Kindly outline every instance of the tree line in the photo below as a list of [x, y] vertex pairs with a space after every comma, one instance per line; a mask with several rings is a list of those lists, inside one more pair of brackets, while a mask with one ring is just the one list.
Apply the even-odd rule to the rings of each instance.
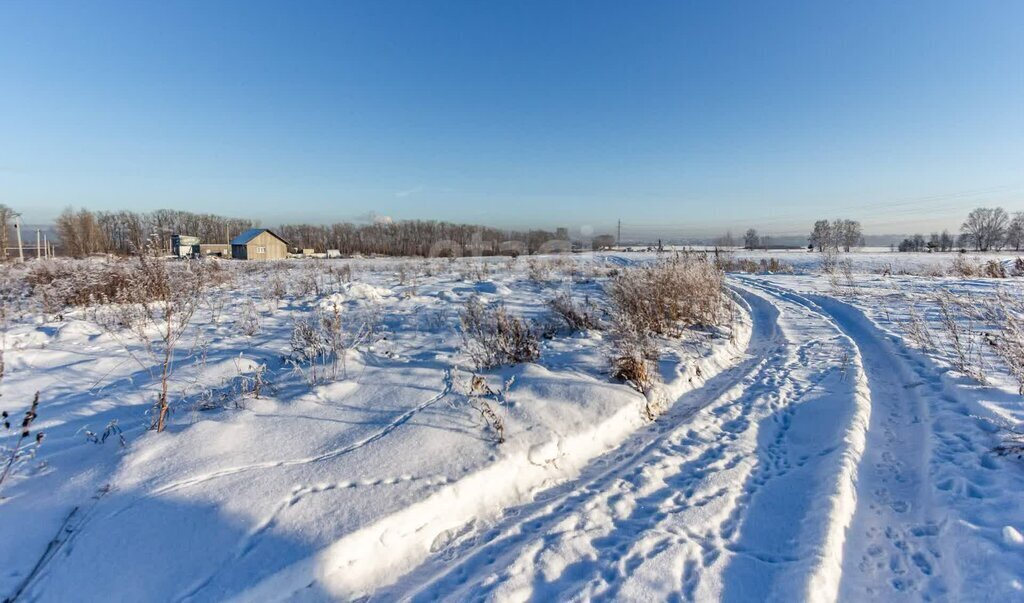
[[822, 252], [837, 252], [841, 250], [848, 252], [854, 247], [862, 246], [863, 236], [860, 222], [847, 219], [837, 219], [830, 222], [826, 220], [820, 220], [816, 221], [809, 237], [809, 248]]
[[[346, 254], [371, 254], [395, 256], [529, 254], [568, 246], [568, 233], [564, 230], [509, 230], [437, 221], [411, 220], [360, 225], [343, 222], [327, 225], [295, 224], [283, 225], [273, 230], [293, 247], [325, 252], [330, 249]], [[259, 221], [166, 209], [149, 212], [76, 210], [68, 207], [56, 220], [56, 229], [60, 239], [60, 250], [63, 254], [80, 257], [95, 253], [131, 254], [147, 248], [170, 249], [172, 234], [185, 234], [199, 237], [203, 243], [227, 243], [242, 231], [259, 226]], [[1002, 208], [974, 208], [963, 222], [958, 238], [946, 231], [926, 237], [918, 233], [892, 247], [901, 251], [951, 251], [956, 247], [981, 251], [998, 251], [1008, 247], [1018, 251], [1024, 246], [1024, 212], [1009, 214]], [[862, 226], [855, 219], [817, 220], [808, 238], [809, 248], [821, 252], [848, 251], [863, 244]], [[19, 214], [7, 205], [0, 205], [0, 249], [9, 248], [9, 228]], [[743, 246], [749, 249], [769, 247], [770, 239], [751, 227], [743, 236]], [[732, 236], [728, 234], [715, 242], [724, 246], [734, 246]], [[610, 235], [593, 239], [598, 246], [610, 246]]]
[[922, 234], [916, 234], [903, 240], [897, 247], [900, 252], [941, 251], [951, 251], [958, 245], [962, 250], [973, 249], [977, 251], [1000, 251], [1009, 247], [1019, 252], [1024, 244], [1024, 212], [1016, 212], [1011, 216], [1002, 207], [990, 208], [983, 207], [972, 210], [962, 224], [959, 238], [954, 238], [947, 230], [940, 233], [932, 233], [927, 241]]
[[[436, 221], [411, 220], [361, 225], [341, 222], [329, 225], [287, 224], [271, 229], [295, 249], [312, 249], [317, 252], [337, 250], [344, 254], [388, 255], [393, 256], [528, 254], [546, 250], [568, 249], [568, 233], [564, 228], [556, 231], [534, 230], [518, 231]], [[60, 251], [65, 255], [81, 257], [96, 253], [132, 254], [144, 249], [169, 250], [173, 234], [196, 236], [204, 243], [227, 243], [244, 230], [260, 226], [258, 221], [165, 209], [149, 212], [115, 211], [110, 212], [68, 208], [57, 217], [56, 227], [60, 240]]]
[[568, 247], [568, 232], [564, 228], [555, 231], [535, 230], [507, 230], [481, 226], [438, 221], [411, 220], [403, 221], [357, 225], [349, 223], [337, 223], [329, 225], [283, 225], [273, 230], [293, 247], [314, 249], [318, 253], [334, 248], [343, 254], [373, 254], [394, 256], [530, 254], [556, 247]]
[[244, 230], [258, 226], [257, 221], [176, 210], [162, 209], [149, 212], [75, 210], [69, 207], [59, 215], [56, 222], [56, 229], [60, 239], [60, 249], [63, 254], [78, 257], [96, 253], [132, 254], [148, 248], [162, 250], [170, 249], [172, 235], [179, 234], [197, 236], [205, 243], [225, 243]]

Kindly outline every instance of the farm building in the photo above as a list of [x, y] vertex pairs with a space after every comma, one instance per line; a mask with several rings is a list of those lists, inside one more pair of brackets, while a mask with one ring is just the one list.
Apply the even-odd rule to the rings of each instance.
[[200, 240], [198, 237], [175, 234], [171, 236], [172, 252], [175, 257], [196, 257], [200, 252]]
[[287, 258], [287, 242], [279, 236], [268, 229], [251, 229], [243, 232], [231, 241], [231, 254], [234, 259], [253, 260], [274, 260]]
[[231, 257], [231, 244], [221, 244], [217, 243], [209, 244], [201, 243], [199, 246], [200, 250], [199, 255], [203, 257], [212, 256], [226, 258]]

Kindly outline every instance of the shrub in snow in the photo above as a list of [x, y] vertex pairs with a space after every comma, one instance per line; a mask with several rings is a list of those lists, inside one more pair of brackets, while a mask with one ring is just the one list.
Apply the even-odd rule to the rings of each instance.
[[341, 304], [330, 302], [319, 306], [313, 317], [299, 317], [294, 321], [291, 339], [291, 354], [286, 360], [297, 370], [305, 374], [310, 384], [315, 384], [327, 379], [333, 380], [345, 375], [347, 351], [376, 341], [379, 332], [380, 316], [376, 307], [371, 306], [358, 313], [343, 313]]
[[502, 388], [496, 391], [490, 387], [482, 376], [472, 375], [468, 395], [471, 407], [480, 413], [485, 425], [495, 433], [495, 443], [502, 444], [505, 440], [505, 429], [503, 421], [488, 402], [486, 398], [491, 398], [500, 406], [504, 406], [506, 402], [506, 396], [514, 381], [514, 376], [505, 382]]
[[267, 375], [267, 368], [265, 364], [260, 364], [250, 371], [246, 371], [236, 363], [238, 374], [232, 378], [223, 380], [220, 389], [205, 389], [200, 392], [194, 406], [194, 411], [207, 411], [222, 408], [245, 409], [247, 399], [260, 399], [264, 391], [275, 392], [276, 388]]
[[983, 360], [978, 342], [979, 334], [975, 326], [976, 311], [970, 300], [963, 300], [947, 292], [940, 292], [935, 295], [935, 300], [939, 310], [940, 323], [948, 345], [953, 354], [953, 364], [962, 372], [984, 383], [985, 379]]
[[564, 321], [569, 330], [573, 332], [600, 329], [600, 323], [597, 316], [597, 310], [587, 297], [582, 304], [576, 303], [568, 292], [564, 292], [549, 301], [549, 306], [556, 315]]
[[657, 350], [650, 332], [632, 322], [628, 314], [617, 314], [613, 326], [614, 345], [611, 357], [611, 377], [626, 383], [645, 396], [644, 416], [649, 420], [656, 418], [665, 407], [665, 401], [658, 387], [660, 380], [656, 367]]
[[950, 275], [968, 278], [982, 276], [984, 272], [983, 268], [980, 263], [976, 260], [963, 255], [956, 255], [953, 260], [950, 267]]
[[42, 300], [45, 312], [57, 313], [69, 306], [90, 306], [105, 303], [118, 297], [122, 291], [132, 288], [136, 283], [129, 261], [123, 260], [89, 260], [79, 261], [67, 259], [51, 259], [32, 263], [26, 276], [33, 293]]
[[287, 296], [288, 291], [285, 279], [281, 275], [280, 270], [274, 270], [271, 274], [263, 283], [262, 296], [265, 301], [272, 302], [275, 309], [279, 307], [282, 299]]
[[730, 303], [725, 291], [721, 267], [703, 255], [682, 254], [650, 266], [626, 269], [613, 280], [609, 288], [612, 308], [614, 346], [611, 357], [611, 373], [613, 378], [624, 381], [646, 396], [645, 415], [651, 420], [663, 411], [666, 402], [661, 391], [656, 366], [657, 352], [653, 336], [681, 337], [687, 327], [709, 327], [722, 324], [730, 319]]
[[538, 335], [527, 321], [509, 314], [503, 305], [499, 304], [493, 307], [487, 307], [475, 296], [469, 300], [460, 316], [462, 329], [463, 349], [479, 370], [534, 361], [539, 358], [540, 353]]
[[776, 258], [772, 257], [767, 259], [761, 258], [760, 263], [762, 272], [775, 274], [784, 273], [792, 273], [792, 267]]
[[487, 280], [490, 273], [490, 269], [487, 263], [483, 262], [468, 262], [461, 265], [459, 272], [459, 279], [465, 282], [479, 282]]
[[262, 327], [259, 312], [254, 302], [250, 299], [246, 299], [237, 322], [238, 330], [246, 336], [251, 337], [260, 334]]
[[291, 353], [287, 360], [296, 370], [305, 373], [308, 383], [315, 384], [319, 382], [322, 376], [319, 366], [329, 358], [330, 352], [326, 337], [317, 320], [306, 317], [299, 317], [294, 320], [290, 343]]
[[1003, 264], [996, 260], [989, 260], [984, 267], [984, 276], [991, 278], [1007, 278], [1008, 276], [1007, 272]]
[[311, 295], [320, 296], [322, 291], [320, 279], [320, 275], [315, 266], [304, 270], [294, 278], [295, 291], [298, 296], [302, 297]]
[[1017, 297], [1001, 291], [994, 299], [985, 304], [984, 315], [995, 328], [995, 333], [988, 339], [997, 356], [1017, 383], [1019, 393], [1024, 395], [1024, 303]]
[[161, 259], [144, 255], [127, 263], [126, 278], [123, 284], [97, 313], [97, 322], [116, 340], [147, 370], [153, 373], [153, 368], [137, 357], [130, 343], [131, 339], [142, 345], [144, 351], [159, 369], [160, 391], [154, 406], [156, 411], [152, 427], [158, 431], [163, 431], [170, 408], [168, 386], [174, 367], [175, 350], [191, 324], [192, 319], [203, 298], [203, 292], [211, 275], [207, 264], [191, 262], [169, 264]]
[[912, 300], [908, 302], [908, 319], [902, 324], [910, 340], [920, 349], [924, 351], [932, 351], [936, 349], [936, 345], [929, 326], [925, 319], [920, 314]]
[[632, 329], [659, 335], [680, 336], [685, 328], [691, 326], [709, 327], [720, 324], [728, 318], [723, 272], [705, 257], [691, 254], [680, 254], [671, 259], [649, 266], [626, 269], [615, 278], [608, 289], [615, 315], [624, 316]]
[[1024, 258], [1018, 257], [1014, 261], [1012, 272], [1012, 276], [1017, 277], [1024, 276]]
[[529, 280], [538, 283], [545, 283], [549, 281], [552, 275], [552, 265], [547, 261], [536, 258], [529, 258], [527, 261], [527, 276]]

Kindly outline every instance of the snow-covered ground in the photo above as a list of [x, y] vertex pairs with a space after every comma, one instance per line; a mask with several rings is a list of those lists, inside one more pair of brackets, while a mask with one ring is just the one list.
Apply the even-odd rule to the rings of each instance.
[[[97, 323], [95, 308], [40, 314], [22, 300], [5, 330], [0, 407], [17, 420], [40, 391], [39, 417], [33, 427], [47, 433], [40, 449], [0, 485], [0, 594], [44, 601], [108, 599], [138, 601], [394, 599], [589, 600], [1024, 600], [1024, 462], [992, 453], [1009, 427], [1024, 420], [1018, 385], [984, 349], [976, 351], [984, 374], [964, 375], [946, 344], [923, 350], [906, 336], [908, 316], [916, 308], [930, 325], [941, 320], [929, 306], [937, 290], [988, 300], [999, 290], [1020, 297], [1019, 281], [899, 275], [936, 269], [888, 269], [909, 262], [951, 262], [954, 255], [857, 253], [840, 275], [821, 275], [816, 253], [736, 252], [748, 259], [778, 257], [794, 269], [792, 274], [729, 274], [738, 311], [734, 322], [714, 332], [694, 331], [681, 341], [664, 341], [659, 370], [670, 407], [653, 422], [644, 418], [645, 397], [608, 377], [609, 338], [605, 332], [548, 328], [537, 362], [479, 372], [462, 350], [458, 313], [473, 295], [543, 324], [554, 320], [546, 302], [562, 292], [603, 305], [609, 274], [654, 259], [655, 254], [613, 253], [551, 258], [289, 262], [287, 270], [227, 267], [236, 277], [208, 294], [181, 349], [171, 388], [175, 411], [164, 434], [146, 430], [159, 384], [145, 350]], [[375, 327], [332, 378], [317, 380], [286, 362], [294, 323], [322, 308], [338, 312], [347, 328]], [[504, 443], [481, 408], [485, 403], [502, 420]], [[266, 383], [257, 398], [251, 390], [258, 373]]]

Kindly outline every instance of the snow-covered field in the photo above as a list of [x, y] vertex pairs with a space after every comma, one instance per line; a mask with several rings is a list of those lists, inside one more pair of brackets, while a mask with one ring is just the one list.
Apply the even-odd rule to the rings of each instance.
[[[166, 432], [148, 430], [160, 385], [158, 363], [140, 342], [119, 332], [98, 306], [42, 310], [36, 298], [8, 297], [0, 403], [15, 425], [1, 440], [8, 455], [35, 392], [39, 392], [38, 417], [31, 427], [46, 437], [0, 484], [0, 594], [30, 600], [218, 601], [235, 600], [565, 600], [1024, 600], [1024, 461], [992, 451], [1024, 420], [1019, 383], [988, 347], [995, 326], [969, 320], [952, 335], [972, 338], [970, 348], [951, 346], [939, 307], [945, 292], [959, 300], [1021, 299], [1021, 280], [906, 275], [945, 272], [955, 255], [856, 253], [833, 275], [821, 274], [818, 253], [736, 252], [741, 259], [779, 258], [787, 273], [727, 275], [736, 315], [719, 329], [691, 330], [681, 340], [662, 339], [657, 371], [668, 409], [653, 421], [645, 417], [646, 397], [609, 377], [610, 333], [600, 329], [571, 332], [554, 317], [547, 302], [562, 292], [607, 311], [606, 283], [618, 272], [654, 261], [656, 254], [612, 253], [545, 258], [432, 260], [366, 259], [223, 265], [231, 280], [208, 291], [178, 349], [170, 386], [172, 412]], [[463, 347], [459, 315], [473, 297], [535, 321], [544, 331], [538, 361], [478, 371]], [[338, 366], [293, 363], [295, 322], [327, 312], [358, 336]], [[913, 324], [931, 329], [934, 346], [907, 335]], [[1012, 272], [1014, 254], [995, 257]]]

